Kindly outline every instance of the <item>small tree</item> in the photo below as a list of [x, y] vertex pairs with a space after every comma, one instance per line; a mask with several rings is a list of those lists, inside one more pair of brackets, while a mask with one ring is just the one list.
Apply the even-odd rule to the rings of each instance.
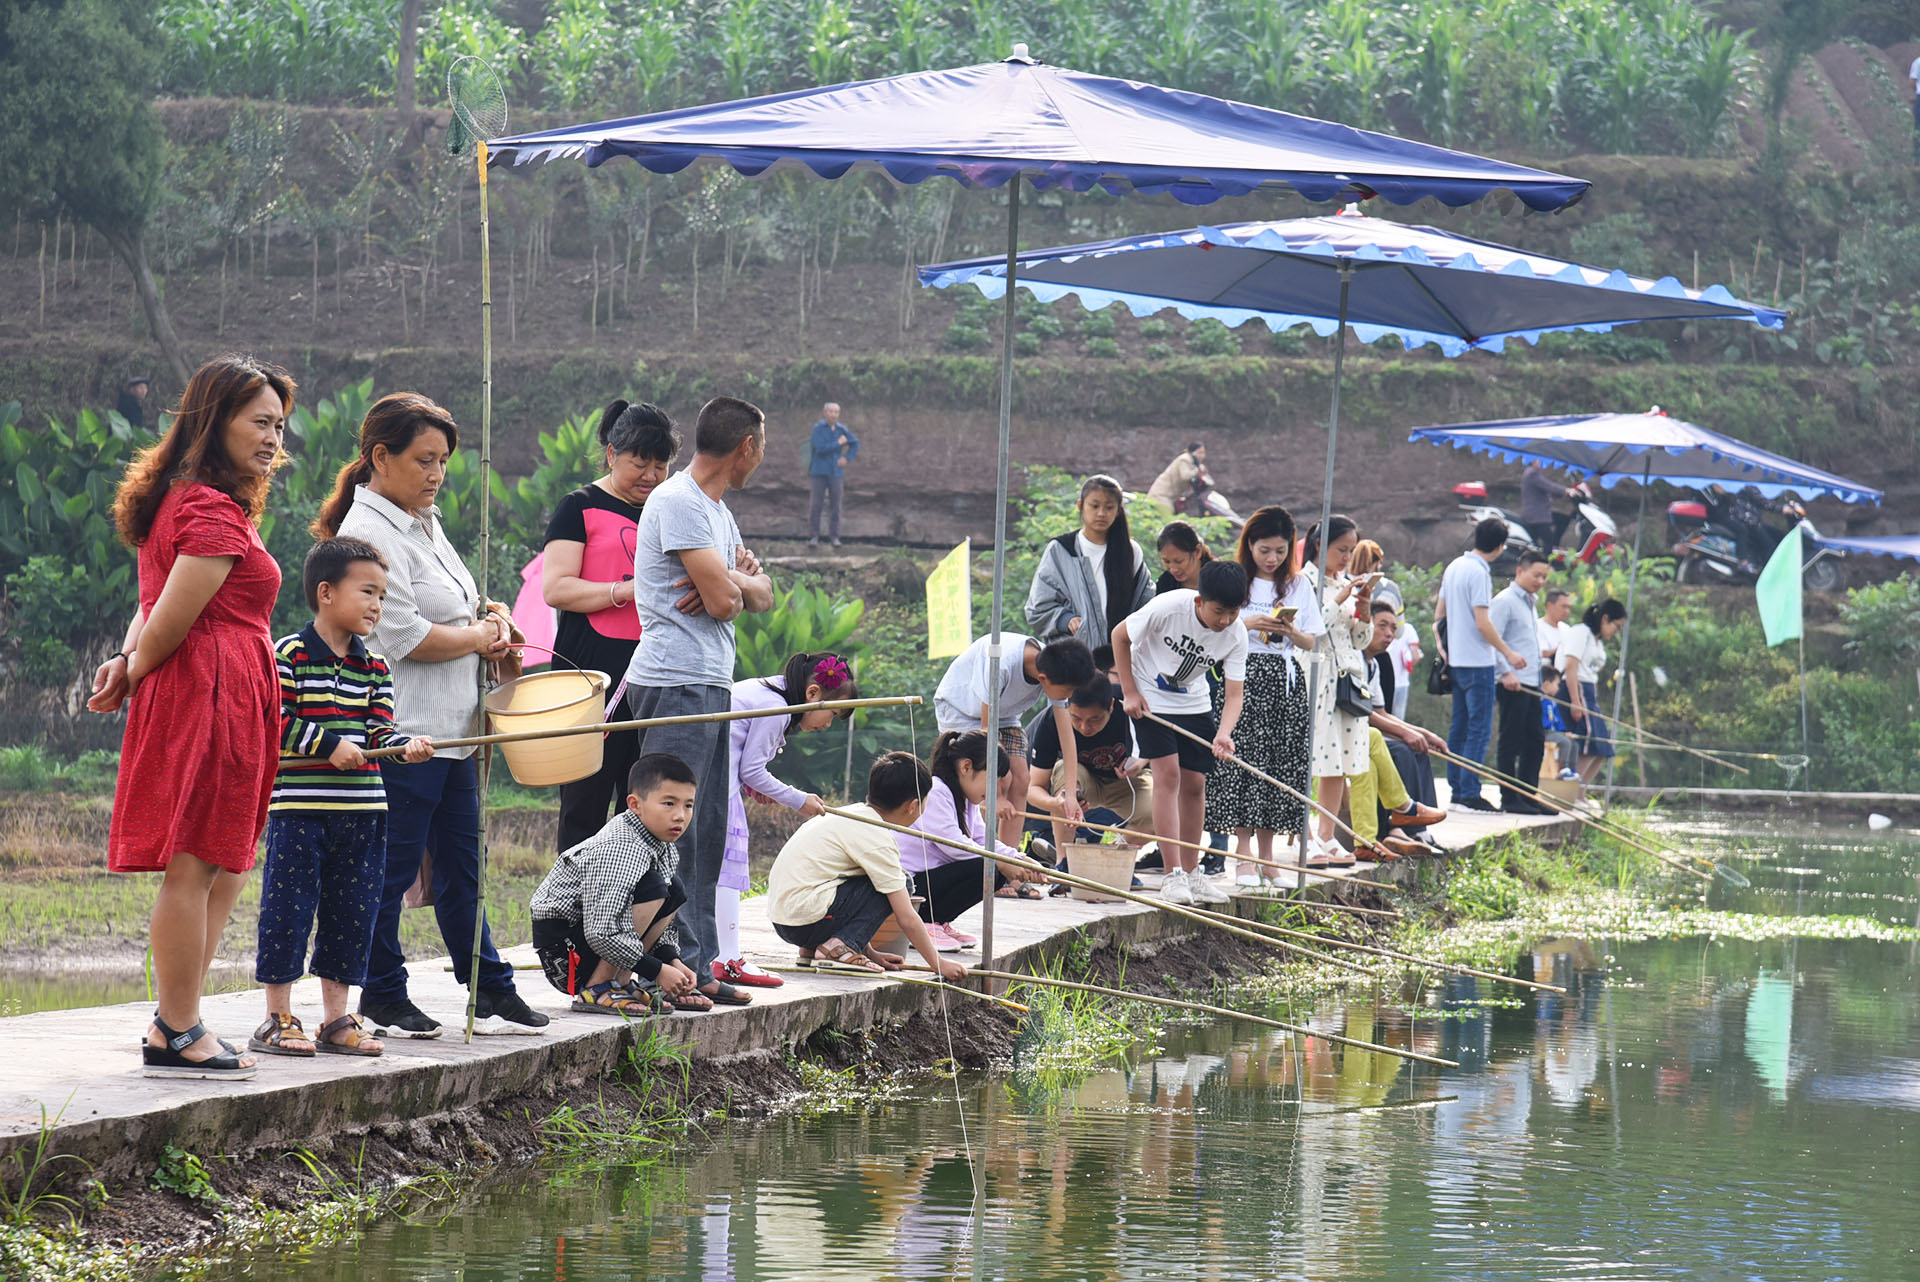
[[63, 213], [97, 230], [129, 269], [152, 334], [182, 386], [191, 374], [148, 262], [143, 236], [158, 194], [163, 138], [150, 104], [158, 66], [157, 38], [145, 5], [135, 0], [0, 0], [0, 118], [8, 122], [5, 140], [0, 142], [0, 206]]

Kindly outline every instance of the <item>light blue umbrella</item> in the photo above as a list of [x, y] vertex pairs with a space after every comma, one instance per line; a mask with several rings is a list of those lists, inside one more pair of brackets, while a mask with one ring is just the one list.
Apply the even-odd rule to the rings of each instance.
[[1920, 561], [1920, 535], [1890, 535], [1885, 536], [1836, 537], [1824, 535], [1816, 540], [1821, 546], [1863, 555], [1881, 555]]
[[[1573, 178], [1251, 105], [1039, 64], [1018, 44], [1006, 61], [810, 89], [488, 140], [494, 164], [573, 156], [593, 167], [624, 154], [656, 173], [676, 172], [698, 161], [722, 160], [749, 177], [800, 165], [826, 179], [871, 170], [908, 185], [941, 175], [978, 188], [1009, 187], [1007, 269], [1017, 253], [1020, 178], [1039, 188], [1169, 195], [1195, 206], [1260, 190], [1290, 189], [1315, 202], [1382, 197], [1399, 205], [1431, 197], [1453, 207], [1506, 191], [1534, 210], [1554, 211], [1581, 199], [1590, 184]], [[1008, 299], [1002, 344], [991, 636], [998, 649], [1003, 609], [1015, 309]], [[989, 735], [988, 780], [994, 780], [997, 740]], [[989, 717], [997, 720], [997, 683], [990, 683]], [[990, 915], [983, 947], [992, 949]]]
[[[1415, 428], [1408, 440], [1449, 445], [1513, 462], [1529, 462], [1571, 471], [1608, 488], [1627, 478], [1639, 481], [1642, 487], [1629, 581], [1628, 621], [1622, 634], [1620, 672], [1627, 671], [1641, 534], [1645, 523], [1647, 490], [1656, 481], [1697, 488], [1719, 485], [1737, 490], [1750, 485], [1768, 498], [1791, 492], [1807, 498], [1827, 495], [1852, 503], [1882, 501], [1882, 491], [1667, 415], [1656, 407], [1646, 413], [1612, 413], [1528, 418]], [[1616, 681], [1611, 724], [1619, 725], [1623, 682]], [[1609, 801], [1613, 777], [1611, 758], [1608, 779]]]

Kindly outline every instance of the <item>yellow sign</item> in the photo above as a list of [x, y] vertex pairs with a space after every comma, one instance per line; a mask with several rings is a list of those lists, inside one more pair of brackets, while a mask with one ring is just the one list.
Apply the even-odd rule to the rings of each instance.
[[939, 562], [926, 581], [928, 624], [928, 658], [957, 656], [971, 643], [970, 540], [965, 540]]

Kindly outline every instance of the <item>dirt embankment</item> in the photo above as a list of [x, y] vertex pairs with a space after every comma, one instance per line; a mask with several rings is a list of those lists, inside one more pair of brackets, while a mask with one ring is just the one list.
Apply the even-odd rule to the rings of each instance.
[[[201, 1157], [223, 1206], [152, 1188], [148, 1171], [107, 1165], [93, 1172], [110, 1197], [83, 1220], [83, 1241], [92, 1248], [133, 1255], [145, 1269], [229, 1248], [235, 1211], [299, 1211], [341, 1196], [341, 1180], [377, 1195], [423, 1176], [450, 1176], [421, 1185], [416, 1197], [457, 1190], [492, 1170], [532, 1164], [546, 1152], [539, 1124], [565, 1105], [578, 1110], [611, 1109], [614, 1119], [638, 1109], [692, 1120], [689, 1144], [721, 1143], [720, 1126], [764, 1117], [790, 1106], [805, 1094], [799, 1064], [853, 1070], [856, 1085], [871, 1085], [897, 1074], [923, 1071], [950, 1055], [966, 1070], [983, 1070], [1011, 1054], [1017, 1027], [1014, 1014], [985, 1002], [951, 998], [946, 1020], [933, 1007], [896, 1026], [856, 1032], [829, 1027], [801, 1046], [766, 1049], [730, 1060], [696, 1063], [684, 1078], [674, 1069], [630, 1092], [600, 1081], [571, 1084], [550, 1093], [503, 1098], [479, 1110], [389, 1122], [313, 1144], [306, 1152], [331, 1178], [321, 1178], [293, 1153], [274, 1151]], [[1094, 983], [1114, 983], [1124, 971], [1128, 987], [1152, 995], [1191, 995], [1240, 981], [1272, 963], [1271, 949], [1225, 936], [1210, 934], [1165, 941], [1150, 951], [1136, 948], [1125, 957], [1101, 936], [1076, 975]]]

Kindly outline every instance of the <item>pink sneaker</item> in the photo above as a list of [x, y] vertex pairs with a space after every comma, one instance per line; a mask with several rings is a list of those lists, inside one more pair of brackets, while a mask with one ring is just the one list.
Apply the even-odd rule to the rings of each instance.
[[716, 960], [711, 967], [715, 979], [720, 982], [751, 987], [774, 988], [784, 985], [783, 979], [741, 959], [723, 961]]
[[929, 923], [926, 929], [937, 952], [945, 953], [962, 951], [964, 946], [942, 925], [935, 923]]
[[950, 938], [957, 942], [964, 948], [972, 948], [978, 945], [979, 939], [958, 929], [950, 923], [943, 923], [942, 928]]

